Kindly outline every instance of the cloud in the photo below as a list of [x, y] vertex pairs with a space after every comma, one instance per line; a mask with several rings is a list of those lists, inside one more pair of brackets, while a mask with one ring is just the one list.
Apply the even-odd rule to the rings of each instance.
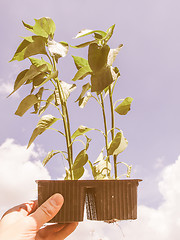
[[[8, 96], [13, 90], [14, 86], [12, 85], [14, 84], [9, 81], [5, 82], [4, 83], [2, 79], [0, 79], [0, 95], [4, 96]], [[12, 96], [16, 98], [19, 98], [19, 95], [16, 91]]]
[[[180, 155], [177, 160], [172, 164], [165, 167], [160, 174], [158, 185], [159, 192], [162, 194], [163, 200], [158, 208], [154, 208], [143, 205], [138, 206], [138, 219], [131, 221], [123, 221], [112, 224], [102, 222], [90, 221], [86, 220], [80, 224], [74, 233], [66, 239], [72, 240], [75, 239], [80, 240], [84, 239], [91, 240], [118, 240], [122, 239], [129, 240], [137, 240], [141, 239], [150, 240], [168, 240], [171, 238], [175, 240], [179, 239], [180, 233], [180, 184]], [[17, 204], [36, 197], [36, 188], [35, 179], [50, 179], [50, 176], [46, 168], [43, 168], [40, 159], [41, 151], [37, 149], [35, 145], [33, 144], [30, 149], [26, 150], [26, 146], [22, 146], [15, 143], [14, 139], [7, 139], [0, 147], [0, 202], [1, 210], [0, 215], [10, 207]], [[141, 186], [139, 186], [139, 191], [141, 190]]]
[[35, 151], [35, 147], [34, 143], [27, 151], [26, 146], [22, 146], [15, 143], [14, 139], [6, 139], [4, 143], [0, 147], [0, 207], [1, 205], [0, 215], [11, 206], [16, 205], [25, 201], [28, 201], [36, 198], [37, 193], [37, 189], [36, 185], [35, 180], [40, 179], [50, 179], [50, 176], [46, 168], [43, 167], [41, 161], [39, 160], [41, 153], [41, 151], [37, 149]]
[[[142, 205], [138, 207], [138, 219], [131, 221], [123, 221], [116, 224], [109, 224], [100, 222], [96, 222], [86, 221], [80, 224], [78, 228], [75, 233], [71, 235], [68, 239], [71, 240], [76, 239], [80, 240], [85, 238], [88, 240], [92, 239], [93, 240], [97, 239], [108, 240], [110, 239], [117, 240], [123, 239], [128, 240], [137, 240], [141, 239], [150, 240], [167, 240], [171, 239], [178, 240], [180, 235], [180, 174], [180, 155], [177, 160], [172, 164], [164, 168], [161, 173], [161, 179], [158, 184], [159, 190], [162, 195], [164, 200], [161, 204], [157, 209], [149, 207]], [[139, 188], [140, 191], [140, 185]]]

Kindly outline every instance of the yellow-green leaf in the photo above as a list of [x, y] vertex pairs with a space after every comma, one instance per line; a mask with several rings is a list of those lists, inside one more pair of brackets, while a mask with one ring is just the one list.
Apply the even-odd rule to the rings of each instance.
[[24, 59], [34, 55], [41, 54], [46, 54], [45, 43], [46, 39], [42, 37], [38, 36], [30, 36], [32, 37], [25, 38], [19, 46], [12, 59], [10, 60], [12, 61], [16, 60], [20, 61], [24, 60]]
[[33, 132], [29, 141], [27, 149], [28, 147], [29, 149], [29, 147], [33, 142], [36, 138], [37, 136], [41, 134], [53, 124], [58, 120], [58, 119], [53, 116], [49, 114], [50, 115], [46, 115], [42, 116]]
[[72, 170], [74, 170], [82, 167], [86, 164], [88, 160], [88, 156], [86, 152], [86, 149], [83, 149], [77, 156], [72, 167]]
[[84, 134], [89, 131], [94, 130], [91, 128], [89, 128], [85, 126], [82, 125], [80, 126], [79, 127], [74, 133], [73, 132], [72, 139], [74, 139], [79, 136]]
[[123, 102], [120, 103], [115, 109], [116, 112], [121, 115], [125, 115], [129, 112], [127, 111], [130, 111], [131, 104], [133, 100], [133, 98], [129, 97], [128, 97], [124, 99]]
[[29, 95], [27, 96], [23, 99], [18, 107], [18, 108], [15, 113], [16, 115], [23, 116], [25, 112], [29, 109], [35, 104], [39, 101], [38, 100], [37, 96], [33, 95]]

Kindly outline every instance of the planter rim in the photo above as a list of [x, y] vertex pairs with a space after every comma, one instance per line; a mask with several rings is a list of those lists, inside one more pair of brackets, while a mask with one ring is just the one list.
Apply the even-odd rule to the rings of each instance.
[[121, 181], [133, 181], [131, 182], [136, 181], [140, 182], [144, 180], [140, 179], [105, 179], [103, 180], [35, 180], [36, 183], [41, 182], [51, 182], [49, 181], [54, 182], [72, 182], [70, 181], [77, 182], [83, 182], [81, 183], [86, 182], [90, 182], [88, 183], [93, 182], [103, 182], [108, 181], [106, 182]]

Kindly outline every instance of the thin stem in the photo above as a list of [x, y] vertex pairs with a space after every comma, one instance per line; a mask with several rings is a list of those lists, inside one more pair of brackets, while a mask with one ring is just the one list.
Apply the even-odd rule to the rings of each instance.
[[[105, 138], [105, 143], [107, 154], [106, 164], [106, 168], [108, 169], [108, 163], [110, 160], [109, 161], [108, 148], [108, 141], [107, 128], [106, 117], [105, 113], [104, 102], [102, 93], [100, 93], [101, 102], [103, 117], [104, 124]], [[110, 176], [110, 173], [107, 171], [107, 175]]]
[[[111, 114], [111, 131], [112, 141], [114, 138], [114, 132], [115, 126], [114, 111], [113, 104], [112, 95], [111, 86], [109, 86], [109, 98], [110, 102]], [[117, 156], [115, 155], [113, 156], [114, 162], [114, 169], [115, 179], [117, 179]]]
[[[73, 166], [72, 149], [70, 129], [69, 120], [67, 113], [67, 107], [64, 100], [64, 96], [62, 95], [63, 91], [61, 85], [59, 81], [59, 79], [56, 79], [58, 91], [60, 98], [62, 110], [62, 114], [64, 127], [66, 139], [67, 150], [68, 154], [68, 159], [70, 174], [71, 179], [73, 180], [74, 178], [72, 167]], [[56, 64], [55, 59], [56, 58], [52, 57], [53, 59], [54, 69], [56, 72]]]

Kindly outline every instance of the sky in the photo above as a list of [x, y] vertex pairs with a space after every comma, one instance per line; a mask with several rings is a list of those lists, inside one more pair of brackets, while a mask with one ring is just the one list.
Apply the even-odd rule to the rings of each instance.
[[[131, 110], [126, 116], [116, 116], [116, 123], [123, 131], [129, 143], [127, 149], [119, 156], [121, 161], [132, 165], [131, 178], [143, 179], [138, 188], [138, 219], [134, 221], [124, 221], [117, 224], [109, 224], [101, 222], [85, 221], [79, 225], [78, 230], [67, 239], [85, 239], [95, 240], [124, 239], [128, 240], [145, 239], [165, 240], [171, 238], [177, 240], [180, 233], [179, 203], [180, 197], [180, 142], [179, 138], [180, 134], [179, 93], [180, 86], [179, 79], [180, 72], [179, 61], [180, 50], [179, 13], [180, 4], [178, 0], [139, 0], [133, 1], [113, 0], [106, 2], [101, 0], [53, 1], [19, 1], [1, 0], [0, 5], [1, 53], [0, 64], [1, 68], [0, 75], [0, 109], [1, 113], [0, 136], [0, 215], [10, 207], [36, 197], [37, 193], [35, 179], [59, 179], [63, 177], [64, 171], [64, 164], [61, 158], [54, 158], [48, 163], [46, 169], [42, 165], [42, 160], [48, 152], [64, 144], [63, 140], [58, 138], [54, 132], [47, 131], [36, 139], [30, 148], [26, 150], [27, 143], [38, 121], [38, 116], [27, 113], [21, 118], [14, 114], [25, 93], [22, 89], [8, 98], [9, 93], [13, 90], [13, 85], [18, 73], [28, 66], [28, 61], [22, 62], [9, 62], [21, 41], [20, 36], [28, 36], [29, 32], [24, 29], [21, 20], [34, 26], [34, 20], [43, 17], [51, 17], [56, 24], [55, 41], [65, 41], [72, 45], [78, 44], [81, 40], [72, 39], [82, 29], [97, 29], [106, 31], [111, 25], [116, 24], [113, 37], [109, 43], [112, 48], [116, 48], [120, 43], [124, 45], [115, 61], [121, 73], [114, 96], [114, 101], [128, 96], [134, 98]], [[70, 96], [69, 108], [72, 133], [82, 124], [89, 127], [102, 128], [102, 118], [100, 110], [93, 100], [88, 102], [86, 108], [80, 109], [74, 102], [81, 91], [78, 90]], [[72, 55], [88, 56], [86, 50], [78, 51], [74, 49], [70, 49], [69, 55], [58, 64], [62, 80], [70, 83], [75, 74], [76, 70], [72, 63]], [[96, 134], [98, 145], [92, 141], [89, 150], [89, 156], [94, 162], [102, 148], [103, 142], [102, 137]], [[92, 179], [90, 171], [87, 167], [84, 178]], [[119, 167], [119, 172], [124, 171], [123, 167]]]

